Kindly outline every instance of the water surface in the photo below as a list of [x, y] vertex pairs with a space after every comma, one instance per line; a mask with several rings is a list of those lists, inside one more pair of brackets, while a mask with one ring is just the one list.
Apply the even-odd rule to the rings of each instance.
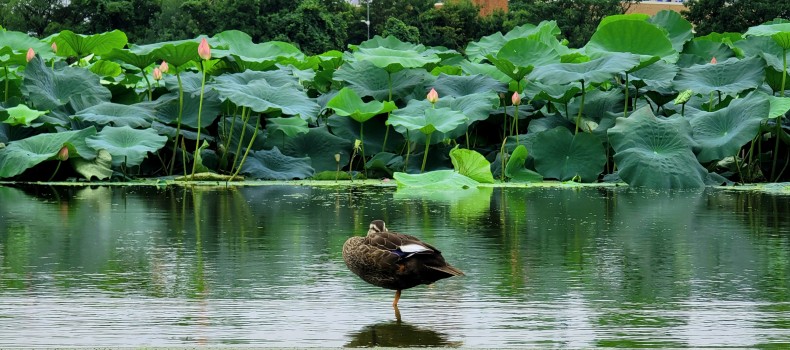
[[[514, 188], [471, 190], [445, 194], [397, 191], [392, 187], [328, 188], [301, 186], [264, 186], [231, 188], [75, 187], [0, 187], [0, 346], [190, 346], [194, 345], [305, 346], [594, 347], [598, 346], [663, 347], [790, 346], [790, 199], [786, 196], [719, 190], [699, 192], [655, 193], [618, 188]], [[345, 268], [340, 251], [347, 236], [363, 234], [372, 219], [384, 219], [389, 229], [414, 234], [439, 247], [448, 260], [468, 275], [404, 291], [400, 304], [402, 322], [397, 322], [390, 304], [394, 293], [365, 284]]]

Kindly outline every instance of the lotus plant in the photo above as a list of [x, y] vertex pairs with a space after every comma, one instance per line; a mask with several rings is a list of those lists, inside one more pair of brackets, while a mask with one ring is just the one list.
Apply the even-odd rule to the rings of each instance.
[[[194, 155], [196, 158], [199, 152], [200, 138], [202, 126], [201, 121], [206, 79], [206, 72], [207, 68], [204, 62], [211, 60], [211, 50], [206, 38], [203, 38], [198, 47], [198, 56], [202, 59], [201, 64], [202, 77], [199, 102], [198, 113], [197, 137]], [[197, 162], [193, 162], [193, 165], [191, 175], [191, 179], [194, 180], [194, 176], [196, 169]]]

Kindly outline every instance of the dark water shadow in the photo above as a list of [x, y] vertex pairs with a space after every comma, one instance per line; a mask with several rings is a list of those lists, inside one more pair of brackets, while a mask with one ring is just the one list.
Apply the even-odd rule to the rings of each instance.
[[464, 344], [460, 341], [450, 341], [447, 335], [428, 328], [420, 327], [400, 321], [387, 321], [366, 326], [349, 336], [351, 340], [343, 346], [346, 347], [459, 347]]

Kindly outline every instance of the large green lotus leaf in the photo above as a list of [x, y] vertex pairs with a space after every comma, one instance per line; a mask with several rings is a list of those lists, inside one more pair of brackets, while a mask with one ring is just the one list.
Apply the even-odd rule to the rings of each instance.
[[385, 70], [376, 66], [372, 63], [364, 61], [358, 61], [356, 62], [348, 62], [341, 66], [334, 74], [334, 78], [340, 81], [344, 81], [361, 96], [370, 96], [379, 101], [383, 101], [390, 100], [390, 90], [392, 95], [392, 100], [396, 100], [418, 86], [422, 86], [424, 82], [431, 75], [422, 69], [408, 69], [390, 74]]
[[133, 128], [146, 128], [151, 126], [151, 122], [155, 119], [154, 111], [141, 105], [126, 105], [109, 102], [104, 102], [97, 105], [89, 107], [78, 112], [72, 117], [73, 119], [95, 123], [100, 125], [129, 126]]
[[440, 97], [449, 96], [458, 97], [481, 93], [500, 92], [507, 92], [507, 86], [499, 81], [491, 77], [479, 74], [473, 75], [461, 76], [441, 74], [433, 84]]
[[[238, 84], [245, 85], [251, 82], [259, 80], [265, 80], [270, 86], [279, 87], [289, 85], [300, 86], [299, 80], [285, 69], [269, 71], [260, 71], [246, 70], [240, 73], [224, 74], [214, 78], [214, 82], [218, 84]], [[187, 79], [182, 77], [184, 85], [191, 84], [195, 84], [194, 88], [188, 91], [198, 91], [202, 77], [198, 74], [194, 74], [189, 83], [186, 83]], [[176, 86], [170, 85], [177, 81], [168, 80], [168, 87], [172, 92]]]
[[674, 49], [670, 40], [664, 30], [649, 22], [637, 20], [619, 20], [602, 25], [598, 28], [584, 48], [585, 52], [592, 58], [596, 58], [618, 52], [626, 52], [641, 55], [641, 62], [650, 62], [659, 58], [671, 63], [677, 62], [678, 51]]
[[762, 57], [770, 67], [780, 72], [784, 69], [784, 58], [790, 63], [790, 50], [784, 50], [769, 37], [754, 36], [750, 36], [735, 43], [736, 49], [742, 50], [746, 57], [757, 56]]
[[106, 60], [99, 60], [90, 65], [89, 70], [94, 73], [102, 77], [106, 77], [113, 78], [122, 75], [123, 71], [121, 67], [118, 63]]
[[213, 89], [218, 92], [222, 100], [229, 100], [238, 106], [247, 107], [256, 112], [263, 113], [267, 113], [273, 111], [280, 111], [284, 114], [291, 115], [297, 115], [306, 120], [315, 120], [319, 112], [319, 105], [307, 96], [305, 92], [300, 90], [294, 86], [286, 86], [276, 87], [263, 80], [257, 80], [245, 85], [220, 83], [213, 85]]
[[[384, 151], [393, 152], [399, 151], [404, 139], [400, 133], [387, 133], [388, 127], [384, 122], [384, 118], [375, 118], [364, 123], [364, 145], [366, 154], [372, 154]], [[360, 123], [350, 118], [337, 115], [333, 115], [328, 118], [327, 123], [332, 133], [337, 136], [348, 141], [350, 146], [356, 140], [360, 139]], [[387, 136], [387, 145], [385, 150], [381, 150], [385, 135]]]
[[547, 65], [560, 62], [560, 55], [553, 49], [549, 46], [537, 40], [526, 38], [518, 38], [507, 42], [498, 52], [495, 57], [489, 54], [488, 58], [497, 68], [514, 80], [519, 81], [532, 71], [535, 66]]
[[761, 123], [769, 117], [770, 104], [766, 96], [754, 93], [742, 98], [734, 100], [729, 106], [713, 112], [701, 112], [689, 118], [693, 132], [693, 138], [702, 147], [697, 156], [698, 160], [703, 163], [722, 159], [735, 155], [741, 147], [751, 141], [759, 132]]
[[790, 110], [790, 97], [782, 97], [766, 95], [768, 97], [770, 104], [769, 118], [775, 118], [783, 116]]
[[[152, 104], [156, 114], [156, 118], [162, 122], [175, 125], [177, 122], [179, 111], [179, 100], [177, 91], [161, 96]], [[205, 92], [202, 108], [201, 123], [201, 127], [207, 127], [213, 124], [218, 117], [222, 109], [222, 105], [216, 92], [210, 90]], [[183, 107], [181, 124], [195, 129], [198, 127], [199, 95], [191, 94], [184, 94]]]
[[643, 83], [646, 87], [646, 89], [653, 91], [666, 91], [672, 89], [673, 81], [678, 72], [679, 68], [675, 64], [670, 64], [664, 61], [658, 61], [658, 62], [642, 68], [629, 74], [630, 81], [634, 82], [638, 81]]
[[101, 56], [102, 58], [108, 60], [120, 61], [138, 68], [138, 69], [142, 70], [147, 67], [156, 62], [157, 58], [153, 51], [154, 48], [149, 47], [144, 48], [134, 44], [129, 44], [129, 49], [123, 49], [115, 48]]
[[495, 54], [510, 40], [521, 38], [527, 38], [537, 40], [552, 47], [561, 54], [565, 54], [559, 50], [565, 51], [570, 49], [560, 44], [556, 37], [562, 33], [555, 21], [543, 21], [536, 26], [528, 23], [514, 28], [504, 35], [498, 32], [494, 34], [482, 38], [476, 42], [471, 42], [467, 47], [465, 52], [469, 60], [476, 63], [480, 62], [490, 54]]
[[124, 164], [128, 167], [140, 165], [147, 156], [148, 152], [156, 152], [164, 146], [168, 138], [158, 134], [152, 129], [139, 130], [127, 126], [117, 127], [112, 127], [106, 126], [99, 133], [89, 137], [86, 141], [87, 145], [98, 151], [104, 149], [112, 155], [113, 161], [113, 165], [117, 166]]
[[[728, 59], [736, 56], [735, 52], [727, 45], [723, 43], [710, 40], [692, 40], [694, 41], [687, 42], [683, 49], [682, 54], [683, 57], [691, 56], [694, 59], [685, 59], [695, 64], [708, 64], [714, 57], [718, 61], [725, 61]], [[687, 64], [686, 66], [691, 66], [691, 64]]]
[[709, 173], [699, 163], [693, 151], [698, 146], [692, 137], [691, 127], [688, 119], [675, 115], [668, 118], [657, 118], [647, 106], [639, 109], [626, 118], [617, 118], [615, 127], [608, 130], [609, 141], [615, 152], [614, 158], [619, 170], [618, 174], [623, 181], [634, 187], [645, 187], [657, 189], [688, 189], [705, 187]]
[[384, 37], [375, 34], [374, 38], [369, 39], [356, 46], [350, 44], [350, 47], [354, 50], [361, 48], [374, 48], [383, 47], [395, 50], [412, 50], [418, 52], [422, 52], [426, 51], [426, 47], [421, 44], [414, 44], [402, 41], [396, 37], [391, 35]]
[[466, 116], [459, 112], [448, 108], [430, 108], [424, 110], [422, 114], [410, 114], [397, 112], [392, 114], [386, 122], [390, 125], [403, 127], [410, 131], [414, 131], [418, 130], [424, 134], [430, 134], [436, 131], [444, 133], [450, 132], [467, 121]]
[[547, 84], [555, 84], [564, 85], [574, 82], [583, 81], [589, 84], [599, 84], [612, 79], [615, 74], [628, 71], [634, 68], [640, 64], [639, 56], [626, 53], [619, 53], [605, 56], [583, 63], [559, 63], [541, 66], [536, 68], [530, 75], [530, 79], [539, 80]]
[[330, 134], [325, 126], [314, 128], [310, 128], [306, 134], [301, 134], [293, 137], [281, 138], [275, 136], [267, 138], [266, 143], [267, 147], [277, 146], [282, 148], [282, 152], [286, 155], [294, 157], [309, 157], [309, 163], [317, 172], [326, 171], [336, 171], [338, 163], [335, 159], [335, 154], [340, 154], [340, 168], [345, 167], [348, 163], [350, 159], [350, 154], [353, 148], [353, 141], [347, 140], [334, 135]]
[[20, 140], [10, 142], [6, 147], [0, 149], [0, 178], [5, 178], [14, 176], [20, 174], [26, 170], [44, 161], [55, 159], [59, 151], [65, 146], [69, 148], [69, 152], [72, 156], [76, 155], [93, 157], [85, 146], [85, 139], [97, 133], [95, 127], [90, 127], [82, 130], [70, 131], [55, 133], [40, 134]]
[[706, 95], [717, 91], [727, 95], [735, 96], [743, 91], [756, 88], [760, 86], [765, 78], [764, 65], [762, 59], [755, 57], [740, 60], [733, 58], [715, 64], [699, 65], [681, 69], [676, 76], [674, 81], [675, 89], [679, 91], [691, 90], [695, 93]]
[[495, 66], [491, 64], [479, 63], [474, 63], [465, 60], [458, 63], [464, 73], [470, 75], [482, 75], [487, 76], [493, 78], [502, 83], [508, 84], [512, 79], [506, 74], [500, 70]]
[[296, 158], [284, 155], [275, 147], [270, 150], [251, 151], [240, 172], [243, 174], [256, 179], [271, 180], [284, 180], [303, 179], [311, 177], [315, 171], [310, 165], [310, 158]]
[[564, 104], [568, 102], [581, 91], [581, 83], [574, 83], [565, 85], [551, 84], [544, 84], [538, 81], [533, 81], [528, 83], [525, 90], [526, 96], [534, 100], [544, 100]]
[[692, 24], [682, 17], [678, 12], [670, 10], [662, 10], [648, 20], [651, 23], [663, 28], [667, 31], [673, 47], [676, 51], [682, 51], [686, 42], [690, 40], [694, 37]]
[[470, 42], [467, 46], [465, 50], [466, 55], [469, 61], [476, 63], [480, 63], [481, 61], [485, 60], [487, 56], [496, 54], [507, 41], [501, 32], [497, 32], [493, 34], [483, 37], [479, 40], [474, 42]]
[[505, 175], [514, 182], [539, 182], [543, 181], [543, 176], [531, 170], [525, 168], [525, 164], [528, 157], [528, 153], [527, 148], [523, 145], [518, 145], [513, 151], [508, 160], [505, 169]]
[[364, 102], [354, 90], [346, 87], [345, 87], [327, 103], [327, 108], [332, 108], [336, 114], [343, 116], [349, 116], [353, 119], [362, 123], [375, 116], [382, 113], [386, 113], [395, 110], [397, 107], [394, 102], [386, 101], [384, 103], [377, 101]]
[[491, 170], [491, 164], [485, 157], [476, 151], [467, 149], [462, 149], [457, 146], [450, 151], [449, 155], [455, 170], [459, 173], [481, 183], [494, 183], [494, 179]]
[[90, 35], [77, 34], [69, 30], [64, 30], [51, 39], [57, 44], [59, 56], [76, 56], [81, 58], [91, 54], [99, 55], [100, 56], [110, 52], [114, 49], [121, 49], [127, 44], [128, 40], [126, 34], [119, 30], [115, 30], [108, 32], [98, 34]]
[[297, 135], [306, 133], [309, 131], [307, 122], [300, 118], [290, 117], [292, 118], [266, 118], [266, 128], [270, 135], [274, 135], [277, 131], [281, 132], [288, 137], [293, 137]]
[[8, 31], [0, 30], [0, 48], [6, 49], [6, 52], [0, 51], [0, 61], [5, 65], [24, 65], [26, 62], [25, 57], [28, 49], [32, 48], [36, 54], [47, 60], [55, 56], [49, 45], [24, 33], [15, 31]]
[[765, 24], [751, 27], [746, 31], [745, 36], [766, 36], [770, 37], [781, 47], [786, 50], [790, 50], [790, 23], [773, 23], [771, 24]]
[[391, 176], [395, 170], [399, 170], [403, 169], [404, 163], [403, 165], [404, 160], [403, 156], [402, 156], [387, 152], [379, 152], [374, 155], [364, 166], [369, 170], [379, 170], [384, 172]]
[[[31, 109], [27, 106], [23, 104], [19, 104], [19, 105], [5, 109], [8, 114], [8, 118], [2, 122], [12, 125], [22, 125], [29, 126], [31, 122], [39, 117], [48, 113], [48, 111], [40, 111]], [[2, 110], [1, 106], [0, 110]]]
[[183, 41], [166, 43], [160, 43], [161, 45], [152, 51], [154, 57], [160, 60], [167, 61], [169, 65], [170, 65], [177, 69], [179, 67], [191, 62], [199, 59], [197, 50], [199, 45], [198, 41], [191, 40], [187, 41]]
[[438, 189], [445, 189], [452, 190], [472, 188], [476, 188], [479, 184], [478, 182], [453, 170], [438, 170], [420, 174], [410, 174], [399, 172], [394, 172], [393, 177], [396, 181], [399, 188], [415, 188]]
[[214, 38], [219, 40], [226, 46], [229, 53], [246, 62], [276, 62], [282, 57], [294, 57], [300, 59], [304, 58], [304, 54], [295, 46], [291, 44], [277, 41], [266, 42], [257, 44], [253, 42], [251, 36], [243, 32], [236, 30], [228, 30], [215, 35]]
[[557, 127], [538, 134], [532, 146], [532, 155], [535, 160], [535, 168], [543, 177], [553, 178], [563, 181], [580, 178], [582, 182], [591, 182], [596, 181], [606, 161], [606, 154], [601, 142], [596, 136], [586, 133], [578, 133], [574, 135], [565, 127]]
[[83, 68], [69, 67], [54, 70], [45, 66], [43, 61], [37, 57], [30, 61], [26, 69], [21, 89], [24, 95], [39, 109], [53, 110], [70, 102], [83, 102], [72, 104], [87, 105], [97, 104], [104, 101], [109, 101], [112, 93], [105, 87], [101, 85], [99, 77]]
[[[480, 93], [458, 97], [452, 97], [440, 98], [436, 104], [435, 108], [443, 108], [452, 110], [465, 117], [464, 121], [451, 131], [445, 132], [440, 130], [438, 135], [433, 135], [431, 143], [435, 143], [446, 138], [453, 139], [465, 134], [466, 130], [473, 122], [478, 121], [486, 120], [489, 116], [493, 108], [497, 107], [499, 102], [499, 96], [494, 92]], [[424, 115], [426, 111], [434, 108], [427, 100], [411, 100], [406, 107], [397, 110], [393, 115], [408, 116], [417, 116]], [[413, 142], [424, 143], [425, 139], [425, 134], [421, 133], [410, 133], [410, 140]], [[408, 128], [404, 125], [396, 125], [396, 130], [405, 136]]]
[[91, 160], [78, 157], [72, 157], [69, 159], [75, 171], [83, 176], [85, 179], [90, 180], [95, 176], [98, 180], [102, 180], [111, 177], [113, 173], [112, 166], [112, 155], [105, 150], [99, 150], [95, 159]]
[[382, 68], [389, 72], [396, 72], [405, 68], [419, 68], [430, 64], [439, 62], [440, 58], [434, 54], [427, 54], [413, 50], [392, 49], [385, 47], [377, 47], [373, 48], [361, 47], [353, 54], [354, 58], [359, 61], [367, 61], [380, 68]]

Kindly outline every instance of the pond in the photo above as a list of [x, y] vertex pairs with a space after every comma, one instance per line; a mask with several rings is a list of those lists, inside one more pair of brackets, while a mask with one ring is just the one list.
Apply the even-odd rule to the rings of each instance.
[[[389, 187], [325, 187], [268, 185], [251, 187], [0, 187], [0, 346], [159, 346], [236, 345], [266, 347], [417, 346], [480, 347], [703, 347], [790, 346], [790, 196], [717, 189], [694, 192], [644, 192], [621, 187], [593, 188], [492, 188], [444, 193], [408, 192]], [[348, 271], [341, 257], [341, 246], [350, 235], [363, 235], [372, 219], [384, 219], [389, 229], [416, 235], [440, 248], [447, 260], [467, 274], [404, 291], [400, 303], [401, 322], [396, 320], [391, 304], [394, 293], [367, 284]]]

